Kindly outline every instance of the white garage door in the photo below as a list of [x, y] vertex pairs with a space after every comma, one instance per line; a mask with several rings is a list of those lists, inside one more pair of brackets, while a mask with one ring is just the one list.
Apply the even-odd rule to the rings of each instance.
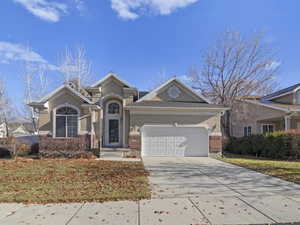
[[207, 129], [199, 127], [185, 127], [163, 126], [144, 126], [142, 129], [142, 156], [188, 156], [193, 157], [208, 156], [209, 148], [208, 133]]

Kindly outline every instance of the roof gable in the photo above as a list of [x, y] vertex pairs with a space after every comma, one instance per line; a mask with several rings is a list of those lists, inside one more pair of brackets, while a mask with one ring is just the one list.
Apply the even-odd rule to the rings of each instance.
[[300, 89], [300, 83], [293, 85], [289, 87], [285, 88], [270, 94], [263, 97], [263, 99], [270, 100], [283, 96], [287, 95], [291, 93], [295, 92]]
[[90, 104], [93, 104], [90, 99], [89, 99], [81, 94], [81, 93], [70, 87], [68, 86], [70, 85], [65, 84], [61, 86], [56, 89], [52, 92], [41, 99], [40, 102], [47, 102], [47, 101], [58, 93], [65, 89], [66, 89], [86, 102]]
[[110, 79], [113, 79], [125, 87], [129, 88], [132, 86], [130, 85], [125, 81], [121, 79], [114, 73], [110, 73], [108, 74], [100, 80], [95, 83], [92, 85], [91, 86], [91, 87], [95, 87], [99, 86], [105, 82]]
[[[194, 102], [209, 103], [211, 102], [202, 95], [196, 92], [192, 89], [177, 79], [176, 78], [172, 78], [160, 86], [138, 100], [138, 102], [146, 101], [150, 101], [156, 99], [156, 100], [161, 98], [163, 94], [165, 96], [167, 91], [172, 87], [176, 87], [181, 90], [179, 91], [191, 97], [187, 101], [186, 98], [182, 98], [178, 100], [178, 101], [187, 102]], [[177, 101], [176, 99], [175, 97], [173, 101]]]

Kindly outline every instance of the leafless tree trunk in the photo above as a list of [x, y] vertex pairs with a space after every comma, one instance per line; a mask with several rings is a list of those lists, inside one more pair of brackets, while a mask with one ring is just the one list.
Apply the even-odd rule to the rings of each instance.
[[85, 48], [81, 46], [75, 46], [77, 47], [69, 48], [67, 47], [63, 53], [62, 52], [59, 64], [59, 68], [63, 75], [64, 81], [67, 82], [76, 80], [79, 89], [82, 84], [84, 86], [89, 84], [91, 80], [91, 63], [87, 57]]
[[[226, 105], [231, 107], [237, 98], [242, 96], [257, 95], [261, 96], [273, 92], [277, 85], [274, 79], [278, 71], [280, 63], [276, 57], [274, 50], [267, 45], [263, 40], [263, 34], [259, 33], [255, 33], [247, 37], [242, 36], [239, 32], [235, 32], [227, 31], [217, 41], [215, 45], [205, 51], [202, 57], [201, 70], [192, 69], [189, 74], [189, 79], [193, 87], [212, 99], [213, 102]], [[224, 116], [222, 125], [226, 135], [230, 136], [230, 111]]]
[[0, 80], [0, 122], [2, 122], [5, 124], [6, 134], [7, 138], [9, 135], [9, 123], [8, 125], [9, 118], [12, 114], [11, 102], [9, 100], [7, 96], [6, 91], [5, 84], [3, 80]]
[[24, 119], [31, 122], [36, 133], [38, 131], [37, 124], [37, 117], [36, 113], [33, 108], [27, 105], [29, 103], [35, 101], [37, 101], [43, 97], [46, 93], [48, 89], [48, 83], [46, 74], [45, 69], [41, 66], [35, 65], [29, 64], [31, 63], [26, 63], [24, 69], [24, 73], [23, 77], [25, 86], [24, 103]]

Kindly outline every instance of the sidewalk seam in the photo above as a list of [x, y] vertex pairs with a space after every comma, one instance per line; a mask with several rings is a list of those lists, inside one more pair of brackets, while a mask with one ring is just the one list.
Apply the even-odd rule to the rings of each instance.
[[260, 210], [253, 206], [245, 200], [244, 200], [239, 197], [235, 197], [237, 198], [243, 202], [250, 207], [257, 211], [263, 215], [267, 218], [271, 220], [276, 223], [278, 223], [278, 221], [277, 221], [266, 214]]
[[210, 225], [212, 225], [211, 221], [206, 217], [206, 216], [197, 206], [189, 197], [188, 199], [191, 203], [199, 212], [207, 221]]
[[141, 221], [140, 218], [140, 201], [137, 201], [138, 209], [137, 215], [138, 219], [137, 217], [138, 222], [137, 220], [138, 224], [138, 225], [142, 224], [139, 222]]
[[85, 204], [84, 202], [76, 211], [66, 223], [65, 225], [68, 225], [72, 220], [78, 213], [83, 207]]

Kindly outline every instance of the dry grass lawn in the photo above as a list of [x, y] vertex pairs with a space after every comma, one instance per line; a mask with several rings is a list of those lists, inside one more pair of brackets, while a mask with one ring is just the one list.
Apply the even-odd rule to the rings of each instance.
[[220, 160], [240, 166], [247, 168], [252, 169], [265, 174], [281, 178], [281, 179], [293, 182], [300, 184], [300, 162], [285, 161], [271, 160], [267, 160], [248, 158], [234, 157], [232, 158], [219, 158], [219, 161]]
[[99, 201], [133, 200], [146, 198], [150, 198], [150, 190], [147, 178], [148, 174], [145, 170], [142, 162], [124, 162], [102, 161], [79, 159], [74, 160], [58, 159], [50, 159], [32, 160], [19, 159], [15, 160], [0, 160], [0, 202], [14, 202], [37, 203], [62, 202]]

